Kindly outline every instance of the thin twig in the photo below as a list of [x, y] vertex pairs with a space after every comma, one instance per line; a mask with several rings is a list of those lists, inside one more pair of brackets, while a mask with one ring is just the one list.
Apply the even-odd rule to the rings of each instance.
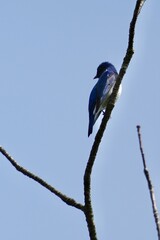
[[110, 118], [112, 110], [113, 110], [115, 101], [119, 88], [120, 85], [128, 67], [134, 52], [133, 47], [135, 31], [135, 27], [137, 20], [139, 14], [145, 1], [146, 0], [137, 0], [132, 19], [130, 24], [128, 45], [125, 57], [124, 57], [122, 65], [118, 76], [116, 82], [113, 92], [111, 96], [99, 129], [96, 135], [90, 154], [85, 171], [84, 178], [84, 190], [85, 210], [85, 214], [89, 232], [90, 238], [92, 240], [97, 240], [96, 232], [96, 228], [94, 223], [94, 219], [91, 201], [91, 176], [92, 170], [94, 163], [98, 150], [102, 137], [106, 127], [107, 123]]
[[73, 199], [63, 194], [47, 183], [42, 179], [21, 166], [9, 155], [5, 149], [0, 146], [0, 151], [9, 161], [18, 171], [32, 179], [37, 182], [44, 187], [53, 193], [58, 197], [64, 202], [68, 205], [69, 205], [78, 209], [84, 211], [84, 206], [82, 204], [78, 203]]
[[156, 200], [154, 190], [150, 176], [148, 169], [147, 169], [145, 157], [142, 145], [142, 141], [140, 127], [138, 124], [137, 128], [137, 132], [139, 141], [139, 146], [142, 158], [143, 165], [144, 169], [144, 173], [148, 184], [148, 187], [150, 195], [152, 206], [153, 213], [156, 225], [157, 230], [158, 238], [160, 240], [160, 220], [157, 207], [156, 202]]

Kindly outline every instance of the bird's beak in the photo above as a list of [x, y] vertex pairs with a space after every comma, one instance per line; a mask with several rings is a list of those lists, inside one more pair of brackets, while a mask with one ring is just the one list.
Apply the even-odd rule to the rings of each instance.
[[92, 79], [94, 79], [98, 78], [97, 75]]

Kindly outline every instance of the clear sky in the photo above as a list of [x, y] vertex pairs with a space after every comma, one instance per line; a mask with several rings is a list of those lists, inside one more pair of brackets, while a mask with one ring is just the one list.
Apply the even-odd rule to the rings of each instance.
[[[128, 39], [128, 29], [136, 1], [101, 0], [97, 1], [69, 1], [8, 0], [0, 2], [0, 107], [1, 111], [0, 124], [0, 144], [15, 158], [17, 162], [42, 178], [64, 193], [83, 203], [83, 174], [89, 154], [100, 120], [96, 124], [91, 138], [87, 138], [88, 118], [88, 100], [90, 92], [95, 83], [94, 78], [97, 66], [102, 62], [107, 60], [113, 63], [119, 71], [126, 50]], [[123, 90], [122, 95], [113, 111], [112, 116], [104, 135], [94, 167], [92, 178], [92, 198], [98, 237], [102, 240], [112, 239], [149, 240], [157, 239], [157, 235], [153, 217], [147, 184], [143, 174], [142, 163], [139, 151], [136, 129], [137, 124], [142, 125], [143, 141], [147, 162], [155, 189], [158, 207], [160, 208], [160, 104], [160, 66], [159, 60], [160, 52], [160, 1], [156, 0], [151, 1], [147, 0], [138, 19], [136, 30], [134, 49], [135, 53], [123, 81]], [[55, 239], [59, 240], [63, 239], [76, 240], [89, 239], [84, 216], [80, 211], [66, 205], [55, 196], [39, 185], [16, 171], [4, 157], [0, 156], [0, 185], [1, 193], [0, 214], [0, 239], [7, 240]]]

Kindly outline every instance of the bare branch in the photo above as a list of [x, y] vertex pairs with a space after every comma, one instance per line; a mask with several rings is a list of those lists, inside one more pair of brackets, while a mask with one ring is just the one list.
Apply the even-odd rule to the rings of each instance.
[[137, 0], [132, 19], [129, 30], [129, 37], [127, 50], [118, 76], [116, 82], [113, 92], [111, 96], [99, 129], [96, 135], [90, 154], [85, 171], [84, 178], [84, 188], [85, 210], [85, 214], [89, 232], [91, 240], [97, 240], [95, 224], [94, 223], [92, 206], [91, 201], [91, 175], [93, 166], [98, 150], [103, 134], [112, 111], [114, 107], [115, 100], [119, 89], [119, 87], [125, 74], [130, 62], [134, 52], [133, 47], [135, 31], [135, 27], [137, 20], [139, 14], [145, 1], [146, 0]]
[[137, 126], [137, 131], [139, 142], [139, 146], [142, 158], [144, 170], [144, 172], [148, 185], [148, 187], [150, 195], [152, 206], [153, 213], [156, 225], [157, 230], [158, 238], [160, 240], [160, 220], [157, 207], [156, 204], [156, 200], [154, 190], [150, 176], [149, 172], [146, 166], [146, 162], [144, 153], [142, 145], [142, 141], [140, 129], [140, 126]]
[[44, 187], [53, 193], [58, 197], [64, 202], [68, 205], [69, 205], [78, 209], [82, 211], [84, 211], [84, 206], [82, 204], [78, 203], [73, 199], [68, 197], [57, 190], [53, 187], [47, 183], [42, 179], [21, 166], [7, 153], [5, 149], [0, 146], [0, 151], [9, 161], [17, 170], [25, 175], [30, 178], [37, 182]]

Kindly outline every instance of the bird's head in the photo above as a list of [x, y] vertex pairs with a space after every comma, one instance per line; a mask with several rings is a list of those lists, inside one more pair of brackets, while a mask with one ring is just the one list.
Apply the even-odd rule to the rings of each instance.
[[100, 77], [109, 67], [113, 68], [113, 70], [116, 74], [117, 72], [115, 68], [111, 63], [107, 62], [104, 62], [102, 63], [98, 66], [96, 76], [95, 75], [94, 79], [99, 78], [100, 78]]

